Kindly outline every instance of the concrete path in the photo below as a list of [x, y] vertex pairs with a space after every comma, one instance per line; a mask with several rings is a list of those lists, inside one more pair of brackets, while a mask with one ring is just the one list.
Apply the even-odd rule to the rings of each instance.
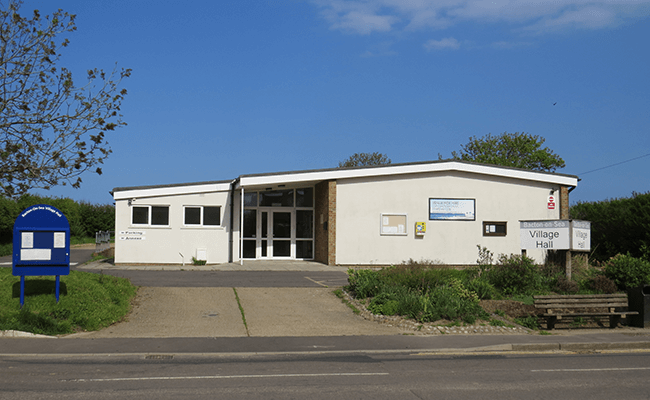
[[[333, 294], [331, 288], [198, 288], [145, 287], [139, 290], [132, 313], [128, 315], [127, 320], [98, 331], [69, 335], [64, 338], [131, 338], [200, 337], [339, 336], [362, 335], [394, 335], [403, 332], [398, 328], [367, 321], [357, 316]], [[239, 305], [243, 308], [246, 324], [244, 324]], [[235, 296], [235, 290], [239, 298], [239, 304]]]

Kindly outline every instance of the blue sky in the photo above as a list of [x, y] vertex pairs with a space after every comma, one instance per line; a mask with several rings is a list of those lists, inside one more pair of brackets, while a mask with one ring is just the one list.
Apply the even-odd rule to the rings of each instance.
[[[242, 174], [329, 168], [356, 152], [383, 152], [395, 163], [436, 160], [439, 153], [447, 158], [472, 136], [522, 131], [546, 138], [546, 145], [566, 160], [566, 167], [558, 172], [578, 175], [582, 180], [571, 194], [571, 202], [601, 200], [650, 191], [650, 45], [650, 0], [477, 1], [473, 0], [289, 0], [281, 1], [245, 0], [189, 1], [146, 0], [24, 0], [22, 14], [38, 8], [45, 15], [59, 8], [77, 15], [77, 31], [67, 35], [71, 42], [59, 63], [73, 70], [79, 84], [88, 68], [111, 70], [115, 66], [133, 69], [133, 75], [121, 84], [129, 91], [122, 105], [123, 120], [129, 124], [108, 136], [113, 152], [103, 166], [104, 175], [86, 173], [81, 188], [59, 187], [42, 193], [98, 203], [111, 203], [110, 189], [117, 187], [233, 179]], [[639, 157], [632, 161], [593, 172], [588, 172]]]

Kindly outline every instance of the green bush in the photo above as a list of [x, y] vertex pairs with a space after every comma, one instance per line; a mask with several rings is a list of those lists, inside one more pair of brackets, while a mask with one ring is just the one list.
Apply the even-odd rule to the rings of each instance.
[[615, 283], [609, 278], [603, 275], [598, 274], [592, 277], [589, 281], [589, 288], [593, 291], [598, 293], [611, 294], [617, 292], [617, 287]]
[[484, 267], [483, 276], [495, 287], [499, 289], [506, 295], [511, 295], [531, 293], [537, 292], [543, 290], [545, 279], [541, 272], [539, 267], [535, 265], [533, 260], [527, 257], [520, 255], [501, 255], [495, 265]]
[[612, 280], [620, 290], [626, 290], [644, 284], [650, 284], [650, 262], [643, 259], [633, 257], [628, 254], [618, 254], [606, 262], [604, 266], [605, 276]]
[[11, 255], [11, 249], [6, 247], [12, 240], [14, 223], [20, 212], [29, 207], [38, 204], [45, 204], [53, 206], [62, 211], [70, 224], [71, 238], [94, 238], [97, 231], [113, 231], [115, 224], [115, 208], [111, 205], [97, 205], [84, 202], [76, 202], [68, 198], [53, 198], [27, 194], [16, 200], [9, 199], [0, 197], [0, 255]]
[[530, 329], [536, 330], [540, 328], [539, 321], [538, 317], [537, 317], [533, 315], [529, 315], [529, 316], [517, 318], [514, 319], [515, 322], [520, 325]]
[[476, 293], [479, 299], [483, 300], [487, 300], [494, 299], [498, 298], [498, 292], [494, 286], [485, 278], [480, 277], [472, 280], [466, 283], [466, 288]]
[[348, 288], [354, 293], [357, 298], [362, 298], [373, 297], [380, 293], [383, 285], [379, 277], [379, 273], [373, 270], [361, 269], [358, 270], [348, 269], [348, 280], [349, 284]]
[[643, 246], [650, 246], [650, 192], [643, 194], [633, 192], [632, 197], [585, 203], [579, 203], [570, 207], [570, 218], [591, 221], [591, 228], [592, 258], [602, 262], [617, 254], [629, 254], [633, 257], [643, 257]]
[[474, 323], [477, 318], [487, 318], [487, 314], [479, 305], [479, 296], [471, 287], [478, 287], [485, 293], [491, 292], [492, 288], [490, 284], [476, 277], [477, 270], [467, 270], [461, 271], [448, 268], [430, 268], [422, 266], [403, 266], [386, 268], [379, 271], [365, 270], [348, 270], [350, 288], [358, 298], [364, 298], [371, 297], [368, 308], [372, 313], [387, 315], [400, 315], [422, 322], [430, 322], [442, 319], [460, 319], [468, 323]]

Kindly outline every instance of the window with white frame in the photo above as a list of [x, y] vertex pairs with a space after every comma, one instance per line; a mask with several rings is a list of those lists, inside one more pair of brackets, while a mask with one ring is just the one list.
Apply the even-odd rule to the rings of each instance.
[[132, 225], [138, 225], [167, 226], [169, 225], [169, 206], [132, 206]]
[[184, 206], [184, 225], [189, 226], [221, 226], [221, 206]]

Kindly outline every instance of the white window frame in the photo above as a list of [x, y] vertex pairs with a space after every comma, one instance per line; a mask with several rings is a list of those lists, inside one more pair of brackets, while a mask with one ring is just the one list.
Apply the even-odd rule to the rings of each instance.
[[[223, 219], [222, 210], [223, 206], [219, 205], [183, 205], [183, 227], [194, 227], [213, 228], [222, 227], [222, 217]], [[219, 208], [219, 224], [215, 225], [204, 225], [204, 207], [214, 207]], [[188, 224], [185, 219], [187, 214], [185, 213], [187, 208], [200, 208], [200, 224]]]
[[[170, 213], [170, 205], [166, 205], [164, 204], [160, 205], [156, 204], [152, 205], [143, 205], [139, 204], [132, 206], [131, 219], [131, 226], [135, 226], [142, 227], [146, 226], [149, 227], [169, 227], [171, 218]], [[152, 224], [152, 207], [166, 207], [168, 210], [168, 222], [166, 225], [160, 224]], [[147, 224], [138, 223], [133, 222], [133, 214], [136, 207], [143, 208], [147, 207]]]

